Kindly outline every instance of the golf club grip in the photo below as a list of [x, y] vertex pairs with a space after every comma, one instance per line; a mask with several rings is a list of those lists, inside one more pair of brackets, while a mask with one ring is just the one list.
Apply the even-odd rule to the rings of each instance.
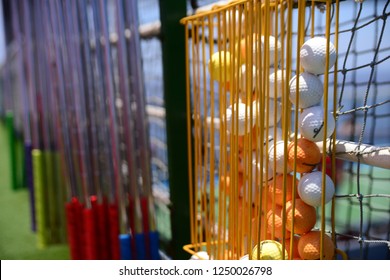
[[85, 230], [85, 258], [88, 260], [95, 260], [99, 259], [98, 252], [98, 233], [96, 229], [97, 228], [96, 221], [96, 208], [92, 207], [93, 208], [85, 208], [83, 213]]
[[[129, 195], [128, 197], [129, 203], [129, 218], [130, 216], [129, 222], [130, 230], [133, 234], [134, 233], [136, 232], [135, 227], [135, 218], [136, 220], [135, 213], [135, 206], [134, 199], [133, 197]], [[134, 260], [135, 258], [136, 260], [136, 254], [137, 256], [136, 249], [136, 242], [135, 238], [131, 238], [130, 245], [131, 254]]]
[[131, 238], [130, 234], [121, 234], [119, 235], [120, 251], [120, 259], [123, 260], [131, 260]]
[[34, 181], [33, 183], [34, 178], [33, 173], [32, 152], [32, 144], [29, 142], [25, 142], [24, 148], [25, 154], [25, 163], [26, 181], [29, 193], [30, 209], [31, 223], [31, 227], [32, 231], [36, 231], [35, 203], [34, 192]]
[[67, 203], [65, 207], [66, 211], [68, 241], [70, 249], [70, 253], [71, 259], [76, 260], [80, 260], [84, 259], [83, 248], [82, 231], [83, 233], [82, 226], [82, 215], [83, 207], [82, 205], [75, 196], [71, 201]]
[[63, 172], [61, 168], [61, 161], [60, 154], [57, 150], [57, 152], [53, 152], [53, 158], [55, 167], [54, 168], [54, 172], [55, 185], [58, 189], [58, 220], [59, 242], [61, 243], [65, 243], [67, 238], [66, 233], [66, 222], [65, 205], [67, 200], [66, 195], [67, 182], [65, 182]]
[[58, 213], [58, 208], [56, 194], [55, 177], [55, 164], [53, 160], [53, 156], [51, 151], [42, 151], [42, 153], [44, 164], [44, 186], [46, 190], [47, 196], [46, 202], [47, 206], [47, 219], [48, 225], [47, 225], [50, 230], [50, 239], [52, 243], [59, 243], [59, 233], [57, 213]]
[[145, 239], [145, 235], [142, 233], [136, 233], [134, 236], [135, 240], [136, 250], [136, 259], [139, 260], [146, 260], [146, 256]]
[[149, 227], [149, 215], [148, 202], [148, 198], [146, 197], [141, 197], [141, 208], [142, 214], [143, 220], [142, 218], [143, 226], [143, 231], [145, 232], [149, 232], [150, 228]]
[[150, 251], [150, 255], [152, 260], [160, 260], [159, 249], [159, 235], [157, 231], [152, 231], [154, 232], [149, 232]]
[[37, 245], [39, 248], [43, 248], [47, 246], [49, 242], [48, 243], [47, 224], [47, 214], [46, 216], [47, 208], [47, 203], [44, 188], [44, 168], [43, 155], [40, 150], [34, 149], [32, 152], [32, 159], [34, 174], [33, 172], [34, 181], [35, 205], [36, 209], [37, 231]]
[[[134, 199], [133, 197], [129, 195], [128, 198], [129, 203], [129, 207], [128, 212], [129, 210], [129, 215], [130, 219], [129, 220], [129, 224], [131, 232], [135, 232], [135, 208]], [[135, 248], [134, 251], [135, 253]]]
[[115, 204], [110, 204], [109, 207], [109, 228], [110, 232], [109, 233], [111, 249], [111, 259], [115, 260], [119, 260], [120, 258], [120, 249], [118, 235], [119, 237], [119, 223], [118, 206]]
[[147, 259], [151, 259], [151, 250], [149, 234], [149, 220], [148, 201], [147, 197], [141, 197], [141, 207], [142, 215], [143, 231], [145, 234], [145, 258]]
[[98, 235], [99, 249], [99, 259], [105, 260], [109, 260], [110, 258], [109, 236], [108, 235], [108, 207], [106, 199], [103, 199], [103, 202], [100, 204], [96, 204], [97, 212], [97, 218], [99, 237]]

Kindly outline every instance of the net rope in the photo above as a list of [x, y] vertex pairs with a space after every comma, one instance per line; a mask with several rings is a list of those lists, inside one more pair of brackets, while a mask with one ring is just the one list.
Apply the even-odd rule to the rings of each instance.
[[[348, 114], [352, 114], [352, 124], [355, 129], [359, 122], [358, 118], [362, 118], [361, 128], [359, 133], [357, 150], [353, 153], [358, 157], [357, 167], [355, 172], [353, 164], [349, 163], [347, 169], [350, 179], [351, 188], [353, 184], [352, 180], [355, 176], [355, 186], [351, 189], [355, 192], [347, 195], [350, 199], [349, 203], [351, 207], [357, 204], [359, 208], [359, 231], [351, 237], [359, 242], [359, 259], [367, 258], [369, 244], [376, 243], [374, 244], [382, 243], [388, 245], [390, 250], [389, 233], [380, 239], [372, 233], [375, 226], [373, 223], [372, 217], [375, 213], [380, 212], [387, 215], [387, 219], [383, 219], [383, 223], [387, 224], [387, 229], [390, 229], [390, 208], [382, 209], [375, 207], [375, 203], [370, 201], [371, 198], [389, 198], [389, 194], [378, 194], [372, 193], [375, 182], [388, 181], [390, 175], [388, 171], [386, 178], [381, 178], [375, 175], [375, 167], [369, 167], [368, 175], [361, 172], [362, 166], [360, 159], [365, 152], [360, 150], [364, 137], [367, 135], [369, 144], [375, 144], [375, 129], [376, 119], [390, 116], [389, 106], [387, 106], [387, 113], [380, 115], [376, 112], [377, 107], [384, 106], [390, 102], [390, 98], [379, 103], [377, 99], [378, 89], [377, 70], [379, 65], [383, 64], [389, 65], [389, 55], [379, 59], [379, 54], [389, 47], [383, 39], [386, 28], [386, 20], [389, 14], [388, 7], [390, 1], [384, 2], [373, 1], [375, 6], [375, 10], [371, 20], [361, 24], [361, 15], [365, 6], [370, 4], [363, 2], [355, 5], [353, 13], [356, 15], [353, 21], [353, 28], [343, 30], [338, 33], [350, 33], [350, 38], [347, 49], [343, 58], [343, 66], [338, 72], [342, 75], [341, 84], [340, 97], [339, 95], [337, 116]], [[364, 98], [362, 106], [357, 106], [353, 109], [342, 111], [345, 100], [345, 89], [348, 85], [347, 79], [347, 75], [352, 75], [352, 80], [350, 84], [353, 88], [357, 89], [357, 79], [353, 72], [367, 67], [370, 67], [369, 80], [360, 86], [365, 86]], [[374, 40], [374, 46], [368, 54], [372, 56], [372, 60], [368, 63], [357, 65], [357, 58], [360, 54], [359, 47], [356, 43], [356, 36], [361, 29], [370, 27], [376, 31], [373, 32]], [[364, 195], [364, 178], [368, 179], [369, 194]], [[367, 126], [368, 118], [374, 119], [371, 128]], [[352, 59], [354, 67], [347, 68], [347, 62]], [[372, 97], [374, 104], [368, 105], [369, 97]], [[382, 149], [390, 149], [387, 147], [379, 147], [375, 152]], [[346, 196], [341, 194], [335, 197], [342, 198]], [[381, 14], [377, 15], [378, 9], [382, 9]], [[382, 84], [389, 85], [390, 81], [388, 80]], [[350, 140], [357, 140], [351, 135]], [[388, 251], [387, 258], [390, 258], [390, 251]], [[355, 94], [355, 101], [358, 92], [356, 89]], [[353, 228], [352, 223], [348, 227]]]

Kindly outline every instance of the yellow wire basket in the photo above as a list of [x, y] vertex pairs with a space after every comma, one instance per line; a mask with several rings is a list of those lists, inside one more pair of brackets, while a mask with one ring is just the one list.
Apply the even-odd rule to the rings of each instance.
[[[325, 167], [329, 154], [324, 149], [334, 144], [335, 138], [335, 106], [336, 88], [330, 87], [329, 80], [333, 75], [333, 83], [337, 85], [337, 51], [339, 6], [337, 1], [247, 1], [223, 1], [200, 9], [193, 15], [181, 20], [185, 26], [187, 65], [188, 136], [191, 179], [189, 183], [191, 223], [191, 243], [184, 247], [187, 252], [201, 259], [334, 259], [336, 254], [334, 223], [326, 224], [324, 219], [334, 216], [333, 197], [334, 193], [334, 155], [330, 154], [333, 174], [326, 174], [325, 168], [319, 169], [320, 163]], [[325, 35], [314, 36], [317, 13], [325, 13]]]

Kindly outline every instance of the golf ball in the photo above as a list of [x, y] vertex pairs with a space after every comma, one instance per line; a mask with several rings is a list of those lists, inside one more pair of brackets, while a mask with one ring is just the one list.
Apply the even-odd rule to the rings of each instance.
[[[240, 54], [241, 58], [241, 63], [247, 62], [249, 57], [248, 53], [252, 52], [252, 60], [257, 62], [261, 55], [262, 66], [263, 66], [265, 55], [264, 57], [265, 52], [266, 36], [260, 35], [256, 33], [252, 35], [252, 38], [248, 35], [240, 40], [239, 44], [236, 44], [236, 51]], [[268, 68], [278, 64], [281, 57], [281, 43], [278, 39], [273, 36], [268, 36], [268, 45], [267, 52], [269, 59], [268, 64]], [[275, 51], [277, 54], [277, 60], [275, 64]], [[251, 40], [252, 42], [252, 46], [250, 46]], [[255, 65], [259, 68], [261, 66]]]
[[[320, 206], [321, 204], [323, 188], [322, 179], [322, 172], [314, 171], [316, 172], [308, 173], [303, 176], [299, 182], [298, 187], [298, 192], [301, 199], [306, 203], [314, 207]], [[327, 175], [325, 175], [326, 186], [325, 187], [325, 203], [328, 203], [332, 198], [334, 196], [335, 190], [334, 184], [331, 178]]]
[[[293, 193], [294, 191], [297, 187], [299, 180], [292, 175], [291, 174], [287, 174], [285, 179], [285, 175], [281, 174], [278, 174], [268, 185], [268, 197], [272, 199], [271, 200], [275, 202], [275, 204], [279, 206], [283, 206], [284, 204], [283, 202], [285, 197], [287, 202], [293, 198]], [[286, 184], [284, 187], [284, 181], [286, 178]]]
[[[247, 98], [247, 93], [251, 96], [254, 90], [255, 90], [256, 82], [256, 71], [257, 71], [255, 66], [252, 66], [252, 73], [250, 73], [250, 67], [247, 71], [247, 67], [244, 63], [240, 68], [239, 76], [240, 94], [240, 98], [241, 98], [243, 102], [245, 102]], [[249, 87], [250, 81], [251, 79], [252, 81], [252, 87], [250, 88], [248, 93], [247, 84]]]
[[196, 253], [196, 256], [195, 254], [191, 256], [190, 260], [209, 260], [210, 258], [207, 252], [205, 251], [200, 251]]
[[[298, 87], [299, 91], [299, 103], [297, 107], [302, 109], [306, 108], [311, 107], [318, 104], [321, 100], [323, 95], [323, 85], [320, 79], [315, 75], [305, 72], [304, 72], [299, 75], [299, 83]], [[290, 93], [289, 98], [291, 102], [295, 105], [296, 101], [296, 96], [298, 91], [296, 86], [297, 82], [297, 76], [294, 76], [290, 81], [289, 86], [290, 84]]]
[[307, 173], [313, 170], [320, 162], [322, 157], [321, 152], [316, 143], [306, 139], [307, 138], [301, 138], [297, 140], [296, 151], [295, 150], [295, 142], [291, 142], [288, 148], [288, 163], [291, 168], [293, 168], [295, 162], [296, 167], [296, 171], [300, 173]]
[[[268, 147], [270, 147], [276, 142], [282, 140], [282, 132], [281, 128], [277, 127], [269, 127], [267, 133], [267, 130], [264, 131], [264, 146], [266, 146], [266, 141], [268, 141]], [[268, 133], [268, 135], [266, 134]]]
[[266, 158], [264, 157], [262, 161], [258, 158], [256, 156], [256, 152], [252, 152], [252, 172], [253, 180], [252, 178], [253, 186], [253, 192], [258, 185], [257, 183], [256, 185], [256, 177], [258, 182], [259, 179], [260, 181], [261, 167], [261, 163], [263, 166], [263, 170], [262, 174], [263, 178], [262, 178], [263, 183], [267, 181], [271, 181], [272, 179], [273, 173], [270, 164], [268, 164], [268, 169], [266, 169]]
[[[226, 116], [227, 128], [227, 132], [239, 135], [244, 135], [250, 132], [254, 126], [256, 117], [255, 116], [255, 111], [253, 111], [252, 116], [252, 124], [251, 126], [250, 119], [250, 107], [243, 103], [235, 103], [235, 104], [228, 107], [226, 111]], [[236, 120], [235, 121], [236, 115], [238, 112], [238, 119]], [[234, 119], [234, 123], [233, 125], [233, 121]]]
[[325, 72], [326, 62], [326, 56], [329, 55], [329, 69], [332, 68], [335, 63], [336, 59], [336, 50], [333, 44], [329, 41], [329, 51], [328, 55], [326, 51], [327, 45], [327, 39], [323, 37], [315, 37], [306, 41], [302, 46], [300, 50], [300, 57], [302, 66], [307, 72], [318, 75], [318, 74], [322, 74]]
[[252, 259], [255, 260], [259, 259], [260, 260], [279, 260], [286, 259], [287, 257], [287, 251], [282, 252], [282, 244], [276, 241], [272, 240], [264, 240], [260, 242], [259, 246], [257, 245], [253, 248], [252, 253]]
[[249, 260], [249, 254], [247, 254], [243, 256], [238, 260], [245, 260], [243, 261]]
[[[256, 152], [252, 152], [252, 176], [251, 185], [252, 197], [252, 201], [255, 202], [256, 197], [257, 197], [262, 185], [266, 182], [272, 180], [272, 170], [268, 165], [268, 170], [266, 167], [266, 159], [264, 156], [262, 162], [258, 155], [256, 157]], [[250, 182], [249, 178], [244, 184], [245, 190], [249, 190], [249, 180]], [[250, 195], [249, 191], [245, 192], [246, 199], [250, 200]], [[244, 197], [244, 188], [242, 188], [240, 192], [240, 196]], [[259, 177], [262, 176], [262, 183], [260, 183], [261, 178]], [[261, 164], [262, 166], [262, 170], [263, 170], [261, 175]], [[248, 179], [249, 177], [249, 171], [248, 173]]]
[[283, 86], [283, 79], [287, 78], [286, 77], [286, 71], [284, 70], [280, 70], [280, 69], [274, 72], [269, 75], [269, 95], [267, 91], [267, 96], [269, 96], [272, 98], [279, 98], [282, 96]]
[[323, 140], [324, 134], [325, 132], [326, 138], [329, 138], [333, 133], [335, 129], [335, 120], [332, 114], [330, 113], [327, 114], [327, 126], [325, 129], [324, 120], [324, 111], [322, 107], [318, 106], [313, 106], [303, 110], [299, 117], [298, 124], [300, 129], [301, 135], [305, 138], [314, 142], [318, 142]]
[[[299, 238], [298, 244], [298, 252], [301, 258], [305, 260], [317, 260], [321, 259], [321, 231], [311, 231]], [[334, 256], [335, 246], [331, 238], [327, 234], [323, 234], [323, 246], [322, 251], [323, 254], [322, 259], [327, 260], [332, 260]]]
[[[235, 36], [239, 36], [240, 32], [240, 28], [239, 27], [241, 26], [241, 36], [244, 35], [245, 29], [245, 15], [242, 11], [240, 18], [240, 11], [238, 10], [234, 11], [230, 10], [226, 12], [226, 24], [227, 28], [226, 33], [226, 38], [230, 38], [229, 26], [234, 26], [235, 28]], [[224, 23], [223, 22], [223, 18], [221, 15], [221, 22], [220, 20], [221, 25], [221, 29], [223, 29], [222, 27]], [[241, 18], [241, 25], [239, 23]]]
[[310, 231], [315, 226], [316, 222], [316, 208], [306, 203], [301, 199], [295, 199], [295, 204], [293, 200], [289, 200], [291, 201], [286, 202], [286, 228], [290, 231], [294, 231], [295, 234], [304, 234]]
[[230, 80], [231, 55], [230, 52], [226, 51], [219, 51], [221, 52], [216, 52], [213, 54], [208, 62], [208, 65], [209, 71], [211, 75], [211, 79], [221, 82], [226, 82]]
[[[275, 37], [271, 35], [268, 38], [268, 43], [269, 49], [268, 47], [269, 61], [269, 66], [271, 66], [271, 67], [278, 64], [281, 56], [281, 42]], [[262, 50], [263, 54], [265, 52], [265, 48], [266, 38], [265, 36], [261, 36]], [[275, 61], [275, 52], [277, 52], [277, 61]]]
[[[299, 235], [295, 235], [294, 234], [293, 239], [287, 239], [285, 245], [285, 247], [288, 253], [290, 259], [292, 256], [292, 259], [301, 259], [298, 250], [298, 243], [300, 239], [300, 237]], [[293, 247], [291, 252], [290, 250], [290, 246], [292, 242], [293, 243]]]
[[[275, 173], [283, 174], [284, 168], [284, 163], [287, 158], [284, 153], [284, 141], [278, 141], [272, 145], [269, 149], [268, 153], [269, 159], [269, 164], [272, 169], [276, 168], [274, 169]], [[292, 170], [287, 164], [287, 173], [290, 173]], [[289, 144], [290, 143], [287, 143], [287, 148]]]
[[[266, 128], [263, 133], [263, 138], [260, 139], [261, 135], [260, 134], [260, 129], [255, 125], [254, 129], [252, 131], [252, 150], [258, 150], [263, 147], [261, 145], [262, 143], [264, 148], [265, 147], [269, 148], [270, 147], [272, 146], [274, 142], [282, 139], [282, 130], [278, 127], [273, 126], [268, 128], [268, 131]], [[241, 143], [239, 138], [239, 149], [241, 144], [242, 147], [242, 140]], [[268, 147], [267, 146], [268, 143]]]
[[263, 104], [264, 114], [262, 114], [262, 110], [260, 110], [260, 104], [258, 101], [254, 101], [253, 104], [253, 111], [257, 113], [259, 120], [264, 123], [264, 127], [266, 127], [267, 117], [267, 113], [268, 115], [268, 125], [269, 127], [274, 126], [280, 121], [282, 114], [282, 107], [281, 102], [278, 101], [272, 98], [269, 98], [269, 103], [267, 104], [268, 103]]
[[285, 227], [283, 230], [283, 220], [282, 215], [283, 209], [281, 206], [275, 205], [274, 209], [269, 210], [266, 215], [267, 219], [267, 232], [271, 234], [274, 234], [274, 237], [280, 239], [278, 240], [282, 240], [283, 236], [288, 237], [290, 233]]

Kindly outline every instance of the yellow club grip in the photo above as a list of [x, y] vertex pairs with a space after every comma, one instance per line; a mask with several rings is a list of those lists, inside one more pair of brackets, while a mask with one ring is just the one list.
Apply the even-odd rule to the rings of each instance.
[[47, 210], [47, 199], [45, 191], [44, 180], [44, 163], [43, 154], [41, 150], [35, 149], [32, 152], [33, 174], [34, 187], [35, 201], [35, 208], [37, 229], [36, 233], [37, 235], [37, 244], [38, 248], [45, 248], [49, 243], [49, 234], [47, 228], [48, 223]]

